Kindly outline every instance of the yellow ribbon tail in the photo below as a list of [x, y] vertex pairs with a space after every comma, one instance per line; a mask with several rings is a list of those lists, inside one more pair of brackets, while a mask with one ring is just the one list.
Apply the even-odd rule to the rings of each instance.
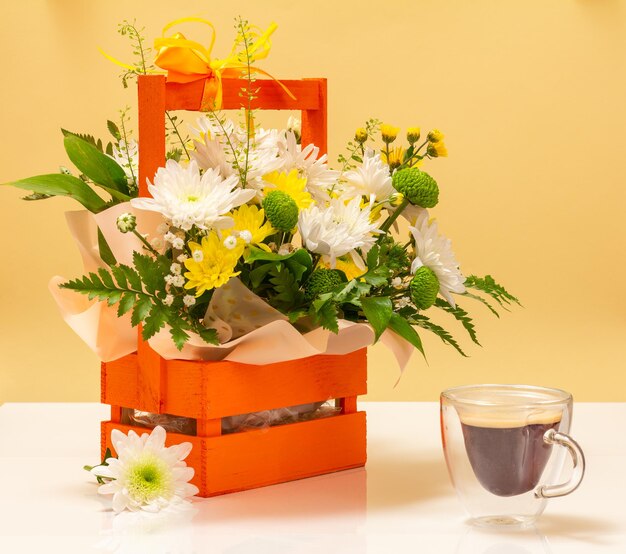
[[259, 73], [268, 77], [276, 82], [291, 99], [295, 101], [297, 99], [296, 98], [293, 94], [281, 81], [277, 79], [267, 72], [259, 68], [251, 68], [254, 72]]
[[108, 54], [103, 50], [100, 48], [98, 48], [98, 51], [107, 59], [120, 67], [134, 71], [138, 71], [138, 67], [134, 65], [127, 64], [113, 57]]

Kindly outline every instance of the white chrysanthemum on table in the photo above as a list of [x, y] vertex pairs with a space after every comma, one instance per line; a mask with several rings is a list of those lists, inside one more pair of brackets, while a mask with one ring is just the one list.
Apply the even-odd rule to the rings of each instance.
[[127, 436], [119, 430], [113, 430], [111, 434], [112, 443], [119, 458], [107, 458], [108, 465], [93, 467], [92, 474], [111, 480], [98, 488], [99, 494], [113, 494], [112, 507], [115, 512], [120, 512], [126, 509], [133, 511], [141, 510], [156, 512], [172, 504], [177, 504], [200, 492], [196, 486], [187, 482], [194, 476], [194, 469], [187, 466], [184, 461], [192, 449], [192, 444], [187, 442], [165, 448], [166, 431], [160, 426], [156, 426], [149, 435], [145, 433], [140, 436], [131, 430]]
[[395, 191], [392, 184], [392, 179], [390, 175], [388, 166], [381, 160], [380, 153], [375, 153], [372, 149], [367, 149], [362, 163], [353, 170], [346, 172], [344, 176], [346, 182], [343, 187], [344, 194], [352, 197], [359, 196], [367, 196], [371, 202], [387, 200]]
[[192, 160], [186, 168], [173, 160], [168, 160], [165, 167], [158, 169], [154, 179], [154, 184], [149, 184], [148, 189], [153, 198], [133, 198], [130, 205], [138, 209], [160, 212], [177, 227], [186, 231], [190, 230], [194, 225], [202, 230], [211, 228], [224, 229], [233, 225], [233, 219], [225, 215], [233, 209], [251, 200], [255, 195], [255, 191], [235, 188], [238, 183], [237, 176], [231, 176], [223, 180], [217, 169], [208, 169], [201, 176], [197, 163]]
[[416, 256], [411, 265], [411, 273], [415, 273], [420, 267], [425, 266], [434, 272], [439, 282], [439, 292], [451, 306], [455, 306], [454, 298], [451, 293], [464, 293], [466, 289], [464, 285], [465, 279], [459, 268], [459, 264], [451, 248], [451, 241], [438, 233], [438, 227], [435, 221], [430, 222], [428, 211], [423, 209], [418, 215], [414, 226], [410, 226], [409, 229], [415, 240], [415, 248]]
[[298, 227], [303, 243], [310, 251], [329, 257], [330, 265], [334, 269], [337, 258], [349, 253], [356, 265], [360, 268], [365, 268], [363, 260], [355, 249], [360, 248], [366, 253], [376, 241], [375, 235], [379, 232], [377, 224], [370, 221], [370, 207], [361, 208], [361, 198], [355, 198], [347, 202], [343, 199], [332, 199], [327, 207], [321, 208], [315, 205], [301, 211], [299, 215]]
[[288, 173], [295, 168], [301, 176], [307, 178], [307, 190], [317, 202], [323, 202], [329, 199], [327, 191], [335, 185], [340, 175], [339, 171], [329, 169], [327, 163], [327, 155], [325, 154], [318, 158], [320, 149], [312, 144], [307, 145], [304, 149], [297, 143], [296, 135], [291, 131], [286, 132], [286, 141], [283, 148], [279, 153], [280, 159], [282, 160], [281, 171]]
[[114, 159], [123, 169], [126, 175], [129, 184], [135, 183], [138, 179], [139, 171], [139, 147], [137, 141], [132, 139], [127, 142], [123, 139], [116, 145], [112, 145], [112, 154], [110, 157]]

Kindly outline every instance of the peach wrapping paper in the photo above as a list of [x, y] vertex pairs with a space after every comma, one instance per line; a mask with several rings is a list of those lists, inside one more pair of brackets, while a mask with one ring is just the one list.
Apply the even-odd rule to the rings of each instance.
[[[194, 334], [179, 352], [171, 340], [168, 329], [163, 329], [148, 341], [150, 346], [165, 359], [203, 360], [226, 360], [250, 364], [262, 365], [321, 354], [339, 355], [349, 353], [373, 344], [374, 332], [368, 324], [339, 320], [339, 334], [320, 328], [302, 333], [289, 323], [285, 316], [270, 306], [235, 278], [222, 288], [216, 290], [205, 316], [205, 323], [217, 329], [221, 345], [208, 345]], [[116, 306], [111, 307], [95, 300], [89, 301], [86, 296], [57, 287], [67, 279], [57, 276], [50, 281], [49, 287], [65, 321], [104, 362], [112, 361], [137, 350], [137, 331], [131, 327], [129, 314], [121, 318], [116, 315]], [[137, 230], [151, 238], [158, 237], [156, 229], [163, 219], [159, 214], [135, 209], [125, 202], [94, 215], [87, 211], [68, 212], [66, 216], [69, 228], [82, 256], [85, 272], [95, 271], [100, 267], [107, 267], [99, 255], [96, 228], [100, 228], [118, 262], [131, 265], [133, 250], [142, 251], [141, 242], [133, 235], [120, 233], [116, 226], [117, 216], [129, 211], [137, 216]], [[393, 352], [401, 369], [405, 368], [414, 348], [403, 339], [388, 329], [380, 339]]]

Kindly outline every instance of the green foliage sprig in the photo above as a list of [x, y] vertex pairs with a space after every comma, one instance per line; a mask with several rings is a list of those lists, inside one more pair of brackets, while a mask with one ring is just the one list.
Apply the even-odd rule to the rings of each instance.
[[117, 314], [120, 318], [130, 311], [132, 327], [142, 324], [142, 338], [147, 341], [166, 325], [170, 327], [170, 334], [176, 346], [180, 350], [189, 338], [189, 332], [194, 332], [209, 344], [218, 344], [217, 333], [215, 329], [204, 327], [192, 309], [188, 309], [183, 302], [184, 292], [176, 293], [170, 306], [164, 302], [167, 295], [172, 293], [173, 288], [168, 290], [165, 276], [169, 274], [171, 261], [165, 256], [156, 256], [134, 252], [133, 257], [133, 267], [122, 264], [113, 266], [108, 269], [101, 268], [96, 272], [92, 272], [80, 278], [61, 284], [61, 288], [70, 289], [100, 301], [106, 301], [109, 306], [118, 305]]

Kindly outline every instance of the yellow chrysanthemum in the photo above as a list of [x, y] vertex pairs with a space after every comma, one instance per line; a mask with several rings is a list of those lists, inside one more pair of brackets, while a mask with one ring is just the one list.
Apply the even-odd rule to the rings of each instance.
[[[349, 280], [355, 279], [361, 276], [367, 272], [367, 268], [361, 269], [354, 263], [351, 258], [343, 259], [345, 258], [337, 258], [336, 262], [335, 269], [342, 271], [347, 276], [345, 277]], [[330, 268], [330, 265], [325, 263], [324, 261], [320, 261], [319, 266], [326, 268]]]
[[184, 262], [187, 271], [184, 275], [188, 282], [184, 285], [185, 289], [196, 289], [195, 297], [201, 296], [205, 291], [221, 287], [233, 277], [241, 273], [233, 271], [244, 250], [243, 241], [237, 241], [237, 245], [233, 249], [228, 248], [214, 231], [207, 236], [203, 238], [201, 244], [190, 242], [189, 246], [193, 255]]
[[[266, 246], [261, 242], [266, 238], [276, 232], [270, 223], [265, 221], [265, 214], [263, 209], [253, 205], [244, 204], [235, 210], [230, 214], [234, 221], [234, 225], [224, 233], [229, 234], [236, 230], [240, 235], [243, 233], [244, 243], [249, 238], [248, 244], [258, 245], [262, 247]], [[245, 238], [246, 231], [250, 234]]]
[[392, 171], [397, 168], [403, 163], [405, 151], [404, 147], [398, 147], [390, 149], [388, 156], [386, 151], [381, 151], [381, 155], [382, 159], [389, 167]]
[[272, 190], [279, 190], [291, 196], [296, 203], [299, 210], [307, 209], [312, 204], [313, 200], [311, 195], [306, 189], [307, 179], [299, 177], [298, 170], [293, 168], [289, 173], [276, 171], [266, 174], [263, 178], [270, 186], [265, 187], [264, 192], [266, 194]]

